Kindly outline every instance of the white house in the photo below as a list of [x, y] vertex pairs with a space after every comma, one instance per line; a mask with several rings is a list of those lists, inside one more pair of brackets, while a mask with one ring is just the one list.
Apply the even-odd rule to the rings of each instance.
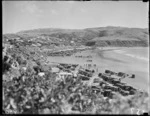
[[38, 73], [39, 76], [44, 76], [46, 74], [43, 72]]
[[51, 68], [52, 72], [57, 73], [61, 70], [60, 69], [56, 67], [53, 67]]
[[60, 79], [64, 80], [65, 78], [65, 77], [74, 75], [71, 73], [64, 72], [60, 72], [58, 75], [58, 79]]
[[22, 67], [22, 68], [25, 72], [27, 69], [27, 67]]

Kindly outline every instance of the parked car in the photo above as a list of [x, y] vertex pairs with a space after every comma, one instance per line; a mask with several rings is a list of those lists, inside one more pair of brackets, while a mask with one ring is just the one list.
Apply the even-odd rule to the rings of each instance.
[[112, 99], [114, 94], [111, 90], [107, 90], [103, 92], [103, 96], [106, 97], [108, 97]]
[[102, 81], [101, 80], [99, 84], [100, 86], [104, 85], [108, 85], [106, 82]]
[[129, 91], [125, 91], [121, 89], [120, 89], [119, 93], [124, 96], [125, 96], [129, 95]]
[[102, 75], [102, 73], [99, 73], [98, 76], [101, 77]]
[[135, 78], [135, 75], [133, 74], [128, 78]]
[[133, 90], [132, 88], [129, 92], [130, 95], [134, 95], [137, 91], [137, 90], [133, 88]]
[[80, 78], [84, 81], [86, 81], [90, 79], [89, 77], [82, 75], [80, 75]]
[[100, 86], [91, 86], [92, 91], [98, 93], [102, 91]]
[[126, 74], [122, 72], [118, 72], [118, 76], [121, 77], [122, 77]]
[[99, 83], [101, 81], [100, 78], [95, 78], [93, 81], [93, 83]]
[[114, 72], [109, 70], [105, 70], [105, 73], [108, 74], [113, 75], [118, 74]]

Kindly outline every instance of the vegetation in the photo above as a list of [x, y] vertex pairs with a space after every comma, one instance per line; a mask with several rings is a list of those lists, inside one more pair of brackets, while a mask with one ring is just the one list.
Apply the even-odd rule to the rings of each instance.
[[96, 42], [94, 41], [89, 41], [91, 42], [87, 42], [86, 45], [87, 46], [94, 46]]
[[[30, 40], [33, 38], [35, 38], [35, 40], [43, 45], [47, 45], [49, 46], [52, 42], [55, 46], [66, 45], [71, 45], [70, 42], [73, 38], [73, 40], [75, 43], [75, 45], [88, 45], [89, 41], [96, 41], [97, 44], [95, 45], [100, 46], [128, 46], [126, 47], [142, 46], [144, 47], [149, 46], [148, 39], [148, 29], [133, 28], [117, 27], [102, 27], [98, 28], [89, 28], [81, 30], [65, 29], [53, 29], [49, 28], [45, 29], [39, 29], [23, 31], [19, 32], [15, 34], [5, 34], [4, 37], [10, 39], [15, 37], [19, 37], [24, 40]], [[28, 44], [35, 43], [35, 41], [30, 42], [26, 42], [23, 44]], [[104, 41], [104, 45], [98, 43], [103, 43]], [[13, 41], [10, 40], [12, 44], [13, 44]], [[41, 36], [42, 40], [38, 38], [40, 38]], [[116, 41], [119, 40], [120, 42]], [[46, 44], [45, 42], [46, 39]], [[105, 41], [110, 41], [108, 42]], [[126, 41], [124, 42], [121, 41]], [[91, 44], [94, 45], [96, 44]]]
[[[70, 114], [74, 113], [89, 114], [131, 114], [131, 108], [140, 109], [140, 115], [143, 111], [148, 113], [148, 94], [138, 93], [136, 95], [126, 98], [126, 99], [118, 94], [113, 99], [105, 98], [102, 94], [93, 92], [91, 87], [83, 84], [80, 78], [68, 77], [65, 80], [59, 81], [56, 80], [57, 74], [53, 73], [49, 70], [44, 70], [41, 63], [37, 62], [37, 65], [26, 65], [27, 70], [23, 70], [22, 68], [14, 70], [11, 66], [11, 63], [8, 68], [12, 70], [11, 71], [6, 68], [3, 74], [3, 85], [3, 107], [4, 111], [7, 109], [11, 110], [15, 110], [19, 113], [28, 114], [64, 114], [68, 113]], [[20, 59], [17, 61], [22, 62], [20, 56], [15, 56], [15, 60]], [[42, 77], [37, 74], [42, 71], [46, 74]], [[2, 61], [7, 61], [7, 57], [6, 55]], [[30, 61], [30, 62], [26, 60], [27, 64], [34, 61]], [[19, 63], [20, 67], [23, 63]], [[137, 114], [137, 111], [132, 112]]]
[[[93, 38], [98, 37], [110, 36], [110, 31], [115, 32], [116, 27], [113, 29], [109, 27], [108, 31], [103, 31], [107, 29], [100, 28], [80, 30], [63, 30], [57, 29], [55, 30], [51, 29], [35, 30], [22, 32], [15, 34], [8, 34], [3, 37], [11, 41], [3, 41], [8, 45], [4, 45], [3, 50], [3, 84], [2, 88], [3, 92], [3, 110], [14, 110], [21, 114], [73, 114], [77, 113], [84, 114], [126, 114], [137, 113], [137, 109], [140, 109], [139, 114], [146, 112], [150, 113], [150, 109], [148, 107], [149, 99], [149, 95], [144, 92], [140, 92], [132, 96], [127, 97], [123, 97], [117, 94], [112, 98], [106, 98], [100, 93], [95, 93], [90, 86], [84, 84], [79, 77], [69, 76], [62, 80], [57, 80], [58, 76], [56, 73], [51, 73], [51, 67], [44, 65], [45, 61], [41, 56], [44, 55], [44, 50], [39, 47], [35, 46], [33, 47], [28, 40], [34, 41], [34, 44], [41, 43], [47, 40], [48, 45], [55, 41], [54, 37], [57, 38], [57, 41], [62, 40], [62, 44], [66, 43], [68, 47], [70, 39], [75, 38], [78, 45], [86, 44], [92, 46], [95, 45], [105, 46], [110, 45], [126, 45], [128, 46], [130, 42], [117, 41], [118, 43], [113, 42], [108, 40], [99, 42], [100, 41], [92, 41]], [[118, 31], [117, 33], [121, 35], [124, 34], [125, 37], [125, 31]], [[143, 46], [147, 45], [142, 43], [146, 39], [142, 38], [140, 41]], [[13, 40], [17, 37], [21, 37], [22, 42], [18, 40]], [[141, 33], [145, 33], [145, 30], [141, 29]], [[44, 73], [44, 75], [40, 77], [39, 73]], [[52, 47], [53, 48], [57, 48], [59, 45]], [[135, 33], [138, 34], [134, 36], [139, 36], [139, 33]], [[140, 32], [136, 28], [136, 32]], [[140, 45], [140, 42], [135, 45]], [[15, 67], [14, 64], [19, 64]], [[123, 30], [128, 30], [127, 28]], [[41, 38], [41, 34], [43, 34]], [[80, 41], [77, 39], [81, 39]], [[131, 109], [134, 108], [134, 110]]]

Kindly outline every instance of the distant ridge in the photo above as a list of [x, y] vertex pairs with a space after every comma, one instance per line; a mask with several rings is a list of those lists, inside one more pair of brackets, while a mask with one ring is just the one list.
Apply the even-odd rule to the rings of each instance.
[[[51, 28], [43, 28], [28, 30], [21, 31], [14, 34], [4, 34], [5, 37], [6, 35], [9, 39], [10, 38], [13, 36], [19, 36], [25, 39], [31, 38], [32, 37], [45, 36], [54, 37], [60, 39], [64, 39], [67, 41], [73, 40], [78, 41], [84, 45], [88, 45], [105, 46], [124, 46], [128, 47], [141, 46], [145, 46], [143, 47], [149, 46], [149, 40], [148, 35], [149, 37], [148, 29], [142, 28], [136, 28], [120, 27], [109, 26], [105, 27], [99, 27], [80, 29], [69, 29]], [[93, 43], [95, 44], [90, 44]]]

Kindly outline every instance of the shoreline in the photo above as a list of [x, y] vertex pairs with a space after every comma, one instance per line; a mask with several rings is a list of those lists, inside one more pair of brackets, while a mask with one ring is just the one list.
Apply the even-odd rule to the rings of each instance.
[[[98, 73], [103, 72], [107, 69], [117, 72], [123, 72], [129, 74], [135, 74], [136, 76], [136, 78], [134, 80], [130, 79], [125, 79], [128, 83], [134, 85], [134, 86], [138, 86], [141, 88], [146, 88], [143, 90], [146, 90], [148, 78], [148, 73], [149, 75], [147, 63], [149, 61], [138, 59], [134, 57], [127, 56], [123, 54], [113, 52], [116, 50], [114, 49], [106, 49], [100, 50], [96, 48], [96, 49], [91, 50], [87, 50], [80, 52], [73, 54], [75, 55], [62, 57], [61, 56], [55, 57], [49, 57], [47, 60], [51, 62], [59, 63], [74, 64], [80, 64], [78, 65], [84, 66], [84, 64], [92, 64], [92, 65], [96, 64], [97, 69], [98, 67]], [[81, 55], [86, 56], [91, 55], [92, 57], [92, 62], [87, 62], [88, 58], [84, 57], [80, 58], [74, 56], [79, 55], [79, 56]], [[139, 51], [138, 48], [137, 51]], [[140, 78], [143, 77], [145, 78]], [[141, 67], [143, 68], [140, 68]]]

